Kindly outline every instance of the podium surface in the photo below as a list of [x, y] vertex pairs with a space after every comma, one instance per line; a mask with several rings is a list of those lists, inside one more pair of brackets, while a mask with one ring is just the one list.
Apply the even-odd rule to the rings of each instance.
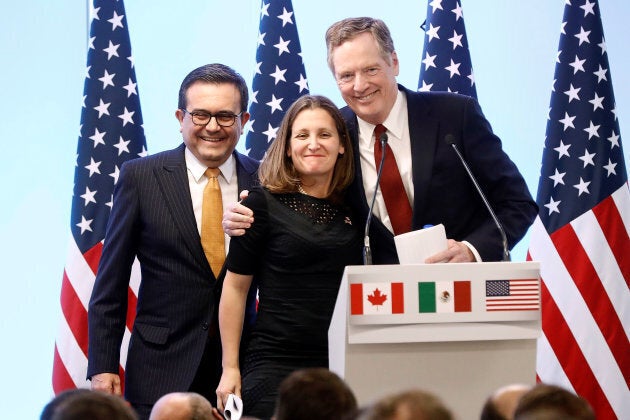
[[355, 392], [360, 405], [366, 405], [385, 395], [413, 388], [423, 389], [438, 395], [460, 420], [477, 419], [486, 398], [498, 388], [511, 383], [535, 384], [536, 340], [540, 332], [539, 263], [535, 262], [499, 262], [493, 263], [435, 264], [366, 266], [349, 266], [345, 270], [329, 331], [329, 351], [330, 369], [340, 375]]

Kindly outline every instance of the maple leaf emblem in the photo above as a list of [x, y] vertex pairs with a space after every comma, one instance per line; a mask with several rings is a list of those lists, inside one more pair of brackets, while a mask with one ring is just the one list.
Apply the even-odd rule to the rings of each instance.
[[387, 295], [382, 293], [377, 287], [372, 293], [367, 296], [368, 301], [373, 305], [376, 306], [382, 306], [383, 304], [387, 299]]

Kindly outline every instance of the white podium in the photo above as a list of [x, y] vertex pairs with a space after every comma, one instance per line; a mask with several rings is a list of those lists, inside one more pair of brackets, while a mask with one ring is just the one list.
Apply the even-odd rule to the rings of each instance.
[[346, 267], [329, 329], [329, 351], [330, 369], [340, 375], [355, 392], [360, 405], [368, 404], [384, 395], [412, 388], [425, 389], [441, 397], [460, 420], [477, 419], [487, 396], [501, 386], [512, 383], [535, 383], [536, 341], [540, 332], [540, 295], [539, 262], [497, 262], [485, 263], [353, 266]]

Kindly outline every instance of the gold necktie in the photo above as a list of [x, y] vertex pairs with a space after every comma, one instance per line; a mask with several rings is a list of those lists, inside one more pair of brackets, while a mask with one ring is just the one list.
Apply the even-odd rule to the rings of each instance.
[[201, 231], [201, 241], [206, 256], [214, 274], [218, 277], [225, 260], [225, 239], [222, 227], [222, 219], [223, 211], [221, 191], [218, 178], [220, 172], [218, 168], [208, 168], [205, 173], [208, 181], [203, 194]]

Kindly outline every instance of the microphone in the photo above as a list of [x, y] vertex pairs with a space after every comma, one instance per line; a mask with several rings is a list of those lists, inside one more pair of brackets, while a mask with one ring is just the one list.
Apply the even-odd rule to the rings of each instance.
[[371, 221], [373, 214], [373, 210], [380, 182], [381, 175], [386, 155], [386, 146], [388, 139], [386, 132], [383, 132], [380, 136], [379, 141], [381, 142], [382, 154], [377, 173], [377, 178], [374, 192], [369, 209], [365, 227], [364, 236], [363, 261], [364, 265], [372, 265], [372, 255], [370, 245], [369, 233]]
[[493, 210], [491, 206], [473, 174], [465, 160], [461, 154], [455, 142], [455, 137], [450, 133], [445, 136], [444, 141], [452, 147], [465, 169], [470, 179], [473, 183], [483, 201], [499, 231], [502, 239], [503, 253], [503, 261], [510, 261], [511, 259], [506, 235], [503, 227]]

